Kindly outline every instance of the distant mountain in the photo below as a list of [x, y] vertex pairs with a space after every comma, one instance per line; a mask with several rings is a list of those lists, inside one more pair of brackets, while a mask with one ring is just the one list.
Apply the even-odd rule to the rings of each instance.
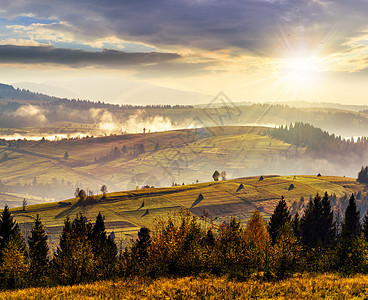
[[317, 102], [297, 101], [290, 101], [286, 102], [281, 102], [278, 104], [283, 104], [287, 105], [291, 107], [300, 108], [329, 108], [343, 110], [347, 110], [359, 112], [359, 111], [366, 110], [368, 109], [368, 105], [349, 105], [337, 103], [321, 102]]
[[206, 104], [211, 102], [215, 98], [211, 95], [205, 95], [200, 93], [170, 88], [151, 84], [144, 82], [111, 77], [97, 77], [79, 78], [74, 78], [68, 81], [48, 81], [41, 84], [19, 83], [13, 84], [22, 88], [28, 88], [39, 92], [58, 96], [64, 98], [87, 99], [91, 101], [98, 101], [116, 104], [145, 105], [169, 105], [184, 104], [189, 105], [201, 103]]
[[[264, 104], [281, 105], [286, 105], [292, 108], [303, 109], [314, 108], [344, 110], [355, 112], [359, 112], [363, 111], [368, 110], [368, 105], [353, 105], [355, 104], [350, 105], [337, 103], [323, 102], [294, 101], [271, 102], [241, 101], [230, 101], [225, 98], [220, 96], [218, 100], [211, 103], [211, 107], [237, 106], [248, 106], [253, 105], [256, 103]], [[198, 104], [194, 107], [200, 108], [204, 108], [208, 106], [208, 104]]]
[[29, 90], [35, 93], [39, 93], [52, 96], [52, 97], [56, 97], [72, 99], [77, 99], [78, 95], [67, 89], [62, 87], [46, 84], [42, 83], [22, 82], [17, 82], [12, 84], [15, 88], [26, 89], [24, 90]]
[[2, 84], [0, 84], [0, 99], [13, 100], [27, 100], [38, 101], [53, 102], [58, 100], [61, 98], [54, 97], [39, 93], [35, 93], [25, 89], [14, 88], [12, 85]]

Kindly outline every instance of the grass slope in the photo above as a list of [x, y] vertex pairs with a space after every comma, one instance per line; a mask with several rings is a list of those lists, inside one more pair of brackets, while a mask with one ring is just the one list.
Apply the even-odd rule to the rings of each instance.
[[[29, 230], [35, 217], [39, 214], [47, 228], [51, 243], [58, 244], [58, 236], [62, 229], [63, 223], [66, 217], [74, 218], [80, 212], [84, 213], [92, 222], [100, 211], [105, 217], [105, 225], [109, 232], [114, 231], [116, 238], [123, 241], [135, 236], [141, 226], [153, 227], [154, 220], [176, 212], [183, 208], [187, 208], [194, 214], [201, 215], [205, 211], [216, 220], [216, 224], [227, 220], [232, 216], [237, 216], [245, 222], [251, 213], [256, 209], [260, 210], [267, 219], [271, 215], [282, 194], [290, 205], [295, 201], [300, 203], [301, 196], [306, 197], [305, 206], [310, 195], [314, 196], [317, 192], [321, 194], [325, 192], [334, 193], [338, 197], [363, 190], [365, 186], [357, 183], [355, 179], [342, 177], [314, 176], [264, 176], [263, 181], [258, 177], [248, 177], [223, 181], [211, 182], [164, 188], [155, 188], [135, 190], [107, 194], [106, 199], [101, 199], [101, 195], [96, 197], [92, 200], [81, 201], [77, 199], [66, 200], [61, 203], [56, 202], [36, 205], [28, 205], [25, 211], [19, 208], [12, 209], [13, 214], [25, 232]], [[294, 184], [294, 189], [289, 190], [290, 184]], [[244, 187], [239, 190], [240, 184]], [[65, 207], [65, 203], [70, 205]]]
[[[285, 156], [291, 157], [295, 154], [303, 154], [305, 149], [297, 148], [266, 135], [266, 127], [233, 126], [235, 127], [218, 127], [199, 129], [176, 130], [172, 131], [141, 134], [120, 135], [94, 138], [69, 140], [19, 143], [18, 147], [0, 146], [0, 176], [3, 183], [10, 186], [27, 184], [32, 186], [35, 178], [38, 184], [48, 185], [49, 190], [57, 190], [55, 199], [64, 199], [72, 195], [76, 186], [97, 192], [102, 184], [106, 184], [111, 191], [135, 189], [137, 185], [170, 186], [172, 182], [187, 183], [212, 180], [211, 176], [215, 169], [224, 170], [233, 178], [256, 174], [266, 170], [271, 162]], [[109, 154], [114, 147], [120, 151], [125, 144], [128, 153], [120, 155], [117, 159], [104, 161], [99, 159]], [[30, 195], [37, 195], [39, 188], [36, 186], [27, 190]], [[135, 153], [138, 145], [143, 145], [145, 151], [141, 153]], [[8, 160], [1, 162], [1, 159], [6, 152]], [[63, 159], [65, 152], [69, 153], [69, 159]], [[6, 201], [5, 197], [0, 197], [0, 203]], [[47, 199], [52, 196], [43, 194]], [[63, 187], [58, 186], [63, 182]]]
[[322, 275], [304, 275], [277, 282], [267, 282], [255, 280], [250, 280], [246, 282], [235, 282], [229, 281], [224, 278], [201, 278], [189, 277], [174, 279], [162, 279], [152, 280], [134, 279], [98, 282], [89, 284], [70, 286], [62, 286], [47, 288], [33, 288], [15, 291], [5, 291], [0, 293], [0, 299], [323, 299], [365, 299], [368, 292], [368, 275], [355, 275], [351, 277], [343, 277], [332, 274]]

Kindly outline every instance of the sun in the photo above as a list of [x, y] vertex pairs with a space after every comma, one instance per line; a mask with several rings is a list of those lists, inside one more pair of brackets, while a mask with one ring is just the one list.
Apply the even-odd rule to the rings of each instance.
[[303, 58], [295, 58], [285, 59], [281, 66], [281, 72], [283, 77], [292, 84], [309, 84], [316, 81], [319, 76], [318, 76], [323, 70], [323, 64], [322, 60], [317, 58], [311, 57], [307, 57]]
[[323, 74], [326, 69], [326, 61], [322, 58], [314, 56], [299, 57], [283, 58], [277, 62], [277, 77], [279, 85], [281, 85], [288, 94], [299, 97], [310, 95], [318, 90], [321, 86], [323, 82]]

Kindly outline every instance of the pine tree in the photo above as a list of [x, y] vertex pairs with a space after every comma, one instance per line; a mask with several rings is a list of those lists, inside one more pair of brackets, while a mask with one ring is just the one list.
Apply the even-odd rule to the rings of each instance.
[[346, 209], [345, 214], [345, 215], [342, 226], [342, 236], [343, 238], [347, 238], [360, 235], [360, 234], [362, 230], [360, 222], [360, 214], [358, 210], [357, 210], [355, 198], [354, 194], [352, 194], [349, 200], [349, 203]]
[[4, 287], [9, 288], [18, 288], [24, 286], [27, 278], [26, 274], [27, 274], [29, 269], [29, 265], [25, 251], [19, 246], [19, 242], [15, 236], [10, 236], [4, 247], [1, 252], [2, 259], [2, 263], [0, 269], [2, 276], [2, 283]]
[[95, 265], [94, 255], [90, 239], [91, 235], [91, 225], [82, 214], [79, 214], [71, 224], [69, 218], [66, 218], [64, 225], [63, 231], [60, 237], [60, 244], [56, 251], [54, 258], [51, 262], [55, 280], [59, 283], [64, 284], [72, 284], [90, 281], [94, 276]]
[[5, 205], [4, 209], [0, 216], [0, 256], [1, 266], [0, 270], [4, 285], [4, 286], [12, 288], [20, 286], [20, 281], [23, 281], [23, 278], [28, 269], [26, 246], [23, 238], [20, 232], [19, 226], [13, 218], [7, 205]]
[[144, 227], [142, 227], [138, 233], [138, 238], [136, 242], [136, 243], [138, 258], [141, 262], [144, 262], [148, 257], [148, 249], [151, 243], [150, 231], [148, 228]]
[[294, 235], [297, 239], [299, 239], [301, 235], [300, 230], [300, 221], [298, 212], [297, 211], [292, 220], [292, 227]]
[[336, 224], [334, 221], [334, 215], [331, 206], [328, 194], [325, 192], [324, 196], [323, 196], [321, 204], [322, 204], [321, 223], [321, 235], [322, 245], [323, 247], [327, 247], [333, 243], [335, 241], [336, 237]]
[[364, 236], [368, 242], [368, 208], [367, 210], [363, 220], [362, 228]]
[[267, 228], [271, 238], [273, 244], [275, 243], [278, 232], [279, 229], [287, 223], [291, 221], [291, 216], [288, 210], [288, 208], [283, 196], [282, 196], [271, 217]]
[[17, 244], [20, 250], [24, 252], [26, 248], [25, 244], [20, 232], [19, 226], [15, 220], [13, 218], [7, 205], [5, 205], [4, 209], [0, 216], [0, 262], [2, 259], [2, 255], [1, 253], [8, 241], [12, 238], [13, 242]]
[[310, 200], [305, 210], [305, 212], [300, 222], [300, 228], [301, 232], [302, 240], [305, 245], [309, 247], [313, 247], [322, 246], [322, 238], [321, 233], [322, 223], [322, 211], [323, 211], [322, 207], [321, 198], [318, 193], [312, 200]]
[[32, 227], [31, 234], [28, 238], [30, 264], [31, 280], [32, 278], [32, 285], [40, 285], [44, 284], [44, 280], [46, 275], [47, 275], [49, 262], [48, 256], [49, 248], [47, 242], [48, 238], [46, 234], [46, 230], [41, 221], [38, 213], [34, 223]]
[[91, 238], [91, 242], [93, 251], [95, 258], [96, 264], [96, 271], [98, 271], [96, 275], [99, 278], [107, 278], [116, 261], [117, 247], [113, 239], [107, 236], [104, 223], [103, 217], [101, 213], [99, 213], [96, 219], [96, 221], [92, 229]]
[[293, 233], [294, 229], [292, 227], [290, 223], [285, 223], [279, 230], [277, 235], [276, 242], [272, 249], [272, 257], [271, 259], [273, 268], [275, 273], [278, 278], [283, 278], [292, 274], [297, 268], [301, 260], [301, 251], [302, 249], [298, 239]]

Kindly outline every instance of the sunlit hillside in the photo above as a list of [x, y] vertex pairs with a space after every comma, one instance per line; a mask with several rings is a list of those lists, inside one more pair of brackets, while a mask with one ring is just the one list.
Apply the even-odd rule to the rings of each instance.
[[[338, 205], [343, 209], [347, 202], [346, 195], [363, 191], [365, 186], [357, 183], [354, 178], [319, 176], [315, 176], [271, 176], [255, 177], [241, 178], [223, 181], [217, 181], [164, 188], [151, 188], [107, 194], [106, 199], [101, 199], [101, 195], [96, 196], [92, 199], [81, 200], [76, 198], [59, 202], [27, 206], [25, 212], [20, 208], [14, 208], [12, 212], [26, 234], [31, 227], [37, 214], [40, 214], [49, 234], [52, 245], [56, 245], [66, 217], [75, 218], [80, 211], [93, 222], [99, 211], [105, 216], [105, 224], [108, 232], [113, 232], [118, 241], [127, 242], [134, 237], [141, 226], [153, 227], [156, 218], [165, 218], [184, 208], [199, 216], [206, 212], [213, 218], [216, 225], [229, 220], [231, 216], [235, 216], [246, 222], [251, 213], [256, 209], [262, 212], [265, 218], [269, 218], [282, 195], [284, 196], [292, 211], [302, 213], [310, 197], [326, 192], [335, 196], [332, 205]], [[364, 213], [367, 208], [365, 200], [358, 200], [358, 206]]]
[[[11, 206], [19, 206], [25, 197], [29, 204], [49, 201], [53, 199], [64, 199], [72, 196], [76, 187], [88, 189], [96, 194], [104, 183], [110, 191], [128, 190], [146, 185], [158, 187], [170, 186], [174, 183], [187, 184], [212, 180], [212, 175], [215, 170], [226, 171], [228, 179], [262, 173], [280, 174], [279, 167], [287, 157], [296, 157], [303, 158], [304, 148], [295, 147], [266, 135], [267, 128], [263, 127], [243, 126], [245, 127], [222, 127], [202, 129], [192, 129], [149, 133], [117, 135], [98, 138], [68, 139], [57, 141], [18, 141], [11, 144], [0, 145], [0, 176], [3, 186], [1, 190], [0, 203], [7, 203]], [[289, 168], [284, 165], [281, 174], [287, 174]], [[302, 167], [306, 164], [301, 163], [292, 165]]]

